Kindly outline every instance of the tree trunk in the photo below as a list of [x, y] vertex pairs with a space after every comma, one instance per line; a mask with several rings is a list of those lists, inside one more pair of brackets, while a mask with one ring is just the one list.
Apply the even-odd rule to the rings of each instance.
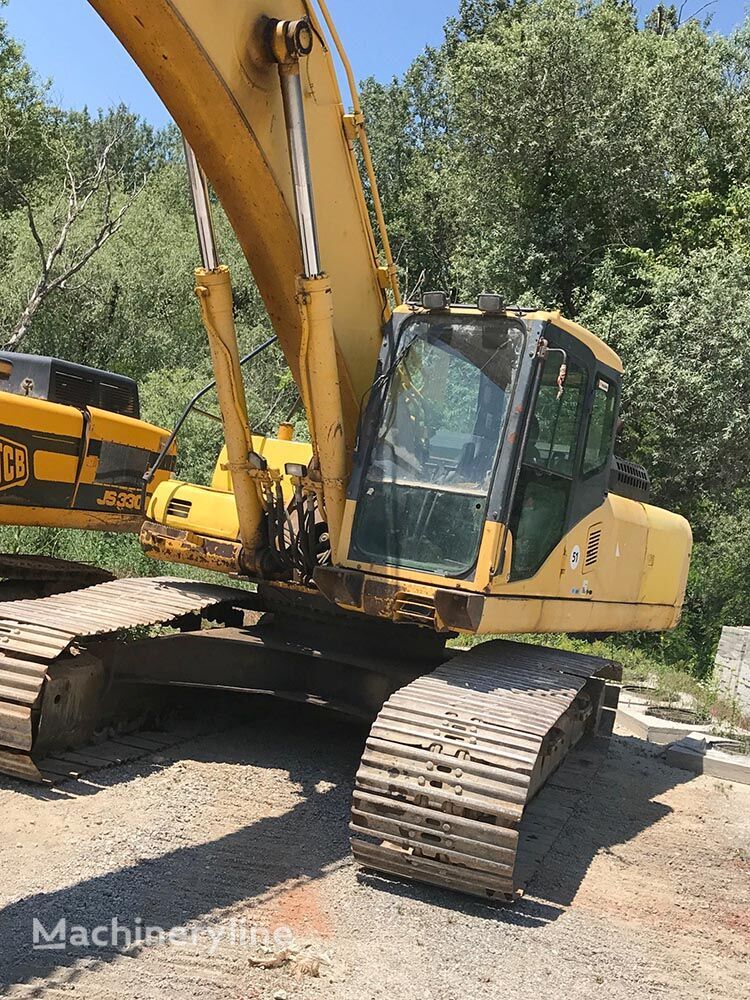
[[16, 351], [27, 334], [36, 315], [45, 297], [46, 283], [41, 279], [29, 299], [27, 304], [15, 325], [5, 346], [5, 350]]

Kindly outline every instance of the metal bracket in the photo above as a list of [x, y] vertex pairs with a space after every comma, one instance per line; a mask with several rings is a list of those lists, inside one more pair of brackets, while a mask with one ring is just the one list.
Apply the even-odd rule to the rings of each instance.
[[365, 124], [364, 113], [348, 113], [343, 115], [343, 123], [345, 135], [348, 141], [353, 143], [361, 140], [361, 132]]

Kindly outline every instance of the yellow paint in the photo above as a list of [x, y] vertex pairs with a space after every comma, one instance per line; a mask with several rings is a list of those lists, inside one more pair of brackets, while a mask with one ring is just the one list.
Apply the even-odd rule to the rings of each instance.
[[[16, 437], [21, 442], [27, 440], [29, 432], [35, 435], [35, 447], [29, 447], [27, 461], [35, 480], [75, 486], [79, 462], [78, 454], [61, 454], [55, 451], [60, 438], [65, 438], [79, 449], [84, 443], [85, 424], [81, 410], [74, 407], [10, 393], [0, 390], [0, 424], [6, 428], [5, 435], [10, 442]], [[102, 531], [138, 531], [144, 516], [115, 510], [101, 512], [30, 506], [0, 503], [0, 524], [68, 528]], [[88, 448], [94, 450], [97, 443], [109, 442], [141, 449], [148, 454], [156, 454], [160, 450], [169, 432], [146, 422], [92, 407], [89, 411]], [[80, 484], [96, 483], [99, 461], [96, 454], [90, 454], [81, 465]], [[170, 473], [162, 470], [155, 476], [150, 489], [169, 479]], [[117, 491], [117, 483], [106, 485]], [[10, 488], [23, 489], [24, 484]], [[176, 454], [173, 446], [170, 455]]]
[[673, 605], [641, 605], [616, 602], [525, 599], [510, 599], [503, 596], [487, 599], [477, 634], [533, 634], [602, 632], [659, 631], [674, 627], [678, 613]]
[[0, 390], [0, 424], [10, 427], [17, 427], [25, 430], [79, 438], [83, 427], [83, 419], [80, 410], [31, 397], [21, 396]]
[[235, 323], [231, 280], [228, 267], [220, 266], [212, 272], [201, 268], [195, 271], [197, 297], [200, 303], [202, 318], [209, 342], [213, 367], [216, 378], [216, 391], [221, 411], [230, 473], [240, 535], [247, 564], [251, 567], [262, 538], [263, 509], [260, 495], [252, 478], [248, 457], [251, 447], [251, 438]]
[[322, 478], [325, 519], [329, 528], [333, 560], [336, 564], [342, 551], [341, 538], [348, 472], [347, 450], [333, 321], [333, 299], [331, 285], [326, 275], [315, 279], [299, 278], [299, 303], [302, 320], [303, 336], [300, 351], [300, 366], [304, 388], [303, 395]]
[[[239, 537], [238, 517], [229, 474], [226, 468], [227, 455], [225, 447], [221, 453], [214, 472], [211, 487], [205, 487], [174, 480], [167, 481], [155, 490], [148, 509], [148, 518], [157, 523], [211, 538], [232, 541]], [[256, 436], [252, 440], [253, 450], [267, 461], [270, 469], [283, 473], [286, 463], [307, 465], [312, 457], [311, 444]], [[175, 501], [191, 504], [187, 518], [168, 513], [171, 505]], [[293, 487], [289, 477], [282, 478], [282, 490], [286, 504], [292, 500]]]
[[[354, 72], [325, 0], [316, 0], [347, 77], [353, 110], [353, 114], [344, 116], [345, 131], [351, 144], [352, 158], [356, 157], [355, 138], [359, 142], [385, 260], [385, 267], [379, 269], [383, 272], [381, 283], [383, 288], [390, 287], [396, 306], [400, 305], [402, 300], [398, 278], [398, 271], [393, 256], [378, 184], [365, 126], [365, 121]], [[356, 186], [360, 201], [361, 212], [367, 214], [367, 209], [361, 184], [357, 182]]]
[[[92, 407], [88, 409], [91, 417], [91, 439], [104, 440], [154, 452], [159, 451], [168, 435], [166, 430], [141, 420], [136, 420], [130, 417]], [[61, 409], [73, 409], [68, 407], [61, 407], [56, 404], [49, 404]], [[81, 422], [80, 411], [74, 410]], [[54, 427], [54, 433], [65, 433], [58, 430]], [[48, 429], [53, 430], [52, 426], [48, 424]], [[172, 448], [171, 455], [177, 450]]]
[[[182, 482], [178, 480], [172, 480], [159, 486], [154, 492], [147, 511], [148, 519], [157, 523], [217, 539], [235, 541], [239, 539], [239, 522], [233, 493]], [[189, 505], [188, 517], [175, 515], [174, 510], [185, 511], [185, 505]]]
[[[253, 450], [267, 461], [269, 468], [283, 472], [285, 464], [301, 464], [307, 466], [312, 458], [312, 446], [308, 443], [282, 440], [275, 438], [253, 436], [252, 441]], [[211, 484], [212, 490], [231, 492], [231, 481], [226, 467], [227, 459], [226, 449], [224, 446], [216, 464]], [[285, 478], [282, 484], [284, 495], [287, 502], [291, 500], [293, 489], [289, 480]]]
[[163, 527], [147, 520], [140, 530], [140, 541], [144, 552], [151, 558], [233, 576], [242, 574], [242, 543], [224, 541], [203, 537], [193, 532], [178, 529], [175, 534], [165, 533]]
[[35, 479], [53, 482], [73, 482], [75, 478], [78, 462], [77, 456], [65, 455], [37, 450], [33, 457], [33, 471]]
[[[576, 525], [553, 551], [536, 575], [527, 580], [510, 583], [500, 576], [495, 581], [491, 592], [511, 596], [555, 597], [576, 602], [622, 602], [631, 605], [642, 603], [681, 606], [684, 595], [692, 541], [689, 525], [682, 517], [611, 493], [602, 505]], [[590, 532], [595, 528], [601, 531], [597, 560], [591, 565], [585, 565]], [[574, 568], [571, 564], [571, 556], [575, 547], [581, 552], [580, 559]]]
[[89, 0], [141, 67], [183, 132], [222, 202], [250, 265], [293, 376], [299, 385], [303, 319], [297, 305], [297, 281], [302, 265], [289, 156], [278, 73], [265, 48], [262, 29], [265, 16], [291, 20], [310, 17], [316, 34], [314, 50], [301, 66], [323, 266], [335, 291], [334, 324], [341, 376], [344, 431], [348, 452], [352, 450], [361, 400], [372, 379], [381, 342], [381, 325], [388, 312], [388, 300], [380, 280], [380, 264], [357, 166], [354, 144], [346, 137], [344, 108], [330, 48], [318, 40], [326, 34], [312, 4], [297, 0], [223, 0], [219, 4], [196, 0]]
[[553, 313], [539, 312], [526, 318], [548, 320], [577, 339], [588, 347], [599, 361], [620, 373], [624, 371], [621, 359], [612, 349], [587, 329], [565, 318], [558, 312]]
[[101, 513], [90, 511], [20, 506], [0, 504], [0, 525], [29, 527], [33, 526], [119, 533], [138, 533], [143, 522], [143, 516], [116, 512]]
[[[513, 545], [510, 535], [504, 567], [497, 567], [503, 531], [502, 525], [486, 523], [474, 580], [461, 581], [405, 569], [350, 562], [345, 567], [361, 571], [368, 577], [397, 582], [403, 593], [434, 596], [436, 589], [487, 594], [478, 634], [499, 634], [602, 631], [662, 630], [674, 627], [678, 623], [684, 599], [692, 542], [690, 527], [682, 517], [611, 493], [603, 505], [575, 526], [550, 555], [536, 575], [525, 581], [507, 582]], [[588, 543], [594, 530], [601, 532], [596, 560], [586, 566]], [[346, 538], [350, 535], [357, 504], [347, 503]], [[581, 556], [573, 566], [572, 554], [577, 547]]]

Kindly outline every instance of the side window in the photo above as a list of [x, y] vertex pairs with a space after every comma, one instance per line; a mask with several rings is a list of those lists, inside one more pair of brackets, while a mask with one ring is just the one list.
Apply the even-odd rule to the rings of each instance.
[[560, 355], [552, 352], [547, 360], [529, 431], [510, 526], [514, 540], [511, 579], [525, 579], [534, 575], [563, 537], [571, 497], [588, 384], [586, 371], [571, 359], [563, 393], [559, 389]]
[[601, 470], [610, 458], [615, 426], [617, 396], [616, 387], [607, 380], [598, 378], [596, 386], [583, 463], [583, 475], [587, 476]]
[[573, 362], [569, 365], [564, 391], [560, 392], [558, 381], [560, 365], [559, 355], [552, 354], [546, 365], [530, 430], [524, 462], [560, 475], [570, 477], [574, 474], [574, 469], [581, 421], [586, 392], [587, 380], [585, 371]]

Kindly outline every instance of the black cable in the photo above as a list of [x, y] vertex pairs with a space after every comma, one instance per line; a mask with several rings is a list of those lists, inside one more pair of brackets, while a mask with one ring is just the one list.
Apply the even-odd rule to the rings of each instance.
[[[187, 418], [200, 400], [216, 386], [216, 379], [214, 379], [194, 396], [184, 409], [172, 432], [160, 452], [155, 462], [143, 475], [143, 480], [147, 488], [161, 467], [178, 434]], [[279, 340], [277, 336], [273, 336], [261, 345], [254, 349], [240, 360], [241, 367], [248, 363]]]

